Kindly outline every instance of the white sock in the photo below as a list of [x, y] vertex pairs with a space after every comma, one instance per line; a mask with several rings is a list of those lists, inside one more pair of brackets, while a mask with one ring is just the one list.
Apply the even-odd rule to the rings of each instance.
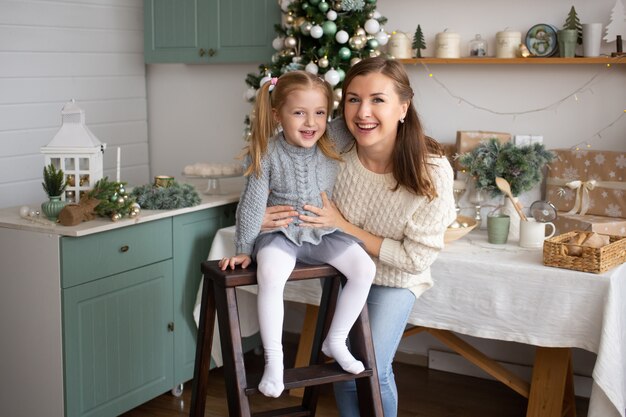
[[283, 363], [282, 332], [284, 313], [283, 293], [285, 284], [295, 265], [295, 258], [283, 251], [270, 246], [259, 250], [257, 255], [258, 307], [258, 317], [262, 342], [264, 349], [265, 366], [263, 376], [258, 388], [260, 392], [266, 396], [275, 398], [280, 396], [284, 389], [283, 374], [284, 367]]
[[361, 373], [364, 369], [364, 365], [351, 354], [346, 344], [348, 334], [353, 325], [360, 314], [366, 302], [375, 273], [375, 265], [369, 256], [360, 245], [354, 244], [338, 257], [327, 262], [335, 267], [347, 278], [347, 282], [340, 293], [332, 322], [327, 336], [322, 346], [322, 352], [327, 356], [336, 360], [339, 365], [347, 372], [355, 374]]

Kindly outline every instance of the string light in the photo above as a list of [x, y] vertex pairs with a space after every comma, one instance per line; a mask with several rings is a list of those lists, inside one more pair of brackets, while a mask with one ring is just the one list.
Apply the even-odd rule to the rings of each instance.
[[593, 138], [596, 137], [599, 139], [602, 139], [602, 133], [614, 125], [619, 121], [625, 116], [626, 116], [626, 110], [624, 110], [618, 117], [609, 124], [590, 136], [590, 138], [584, 141], [580, 142], [576, 144], [571, 148], [574, 148], [574, 146], [576, 150], [579, 150], [581, 145], [586, 144], [586, 148], [591, 148], [591, 146], [590, 142], [593, 141]]

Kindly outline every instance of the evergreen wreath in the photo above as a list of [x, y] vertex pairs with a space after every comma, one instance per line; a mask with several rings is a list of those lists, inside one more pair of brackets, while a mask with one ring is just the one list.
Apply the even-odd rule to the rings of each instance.
[[544, 166], [555, 158], [553, 153], [545, 149], [544, 145], [538, 143], [531, 145], [518, 147], [511, 142], [501, 144], [497, 138], [492, 138], [482, 141], [480, 145], [470, 152], [458, 155], [459, 162], [474, 179], [477, 188], [489, 192], [493, 198], [502, 194], [495, 183], [495, 177], [502, 177], [509, 182], [513, 196], [519, 196], [522, 192], [529, 191], [542, 180], [542, 170]]
[[202, 201], [194, 187], [189, 184], [180, 184], [175, 181], [168, 187], [156, 187], [151, 184], [148, 184], [134, 188], [131, 194], [137, 201], [142, 209], [159, 210], [163, 210], [190, 207], [197, 205]]

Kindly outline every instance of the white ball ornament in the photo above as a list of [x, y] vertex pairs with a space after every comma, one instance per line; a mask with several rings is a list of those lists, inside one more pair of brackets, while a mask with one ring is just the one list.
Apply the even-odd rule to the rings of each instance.
[[369, 34], [373, 35], [379, 32], [380, 28], [380, 25], [378, 21], [374, 19], [370, 19], [365, 22], [364, 27], [365, 31]]
[[262, 87], [265, 83], [270, 81], [272, 77], [268, 75], [261, 78], [259, 86]]
[[30, 211], [30, 207], [26, 206], [22, 206], [19, 210], [20, 217], [24, 218], [29, 217]]
[[327, 19], [331, 21], [335, 21], [336, 20], [338, 16], [336, 11], [334, 10], [329, 10], [326, 15]]
[[330, 70], [325, 73], [324, 78], [330, 85], [334, 87], [336, 85], [340, 82], [340, 76], [338, 72], [333, 68], [330, 69]]
[[315, 25], [311, 28], [310, 33], [311, 37], [315, 38], [313, 39], [318, 39], [322, 37], [323, 35], [323, 30], [321, 26], [319, 25]]
[[335, 35], [335, 39], [339, 44], [343, 44], [347, 42], [348, 42], [349, 38], [350, 38], [348, 33], [344, 30], [339, 30]]
[[373, 16], [371, 16], [375, 19], [378, 19], [382, 17], [382, 16], [379, 11], [374, 11]]
[[279, 51], [283, 49], [284, 43], [284, 38], [280, 37], [276, 37], [272, 42], [272, 46], [275, 50]]
[[387, 44], [389, 39], [389, 34], [388, 34], [384, 31], [382, 30], [375, 35], [375, 39], [378, 41], [381, 46], [383, 46]]
[[318, 70], [319, 70], [318, 66], [313, 62], [309, 62], [305, 67], [305, 71], [306, 71], [313, 74], [318, 74]]

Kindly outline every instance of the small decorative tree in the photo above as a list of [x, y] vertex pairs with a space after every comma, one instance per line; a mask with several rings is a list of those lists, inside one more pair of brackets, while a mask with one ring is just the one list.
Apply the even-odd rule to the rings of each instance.
[[569, 12], [564, 25], [563, 29], [571, 29], [577, 31], [577, 42], [580, 46], [583, 40], [582, 37], [582, 25], [578, 17], [574, 6], [572, 6]]
[[58, 169], [51, 163], [43, 168], [43, 179], [42, 186], [48, 197], [61, 197], [67, 185], [67, 182], [64, 176], [64, 172], [60, 169]]
[[412, 48], [416, 50], [416, 56], [417, 58], [421, 58], [421, 49], [426, 49], [426, 47], [424, 37], [420, 25], [418, 25], [418, 26], [415, 33], [412, 45]]

